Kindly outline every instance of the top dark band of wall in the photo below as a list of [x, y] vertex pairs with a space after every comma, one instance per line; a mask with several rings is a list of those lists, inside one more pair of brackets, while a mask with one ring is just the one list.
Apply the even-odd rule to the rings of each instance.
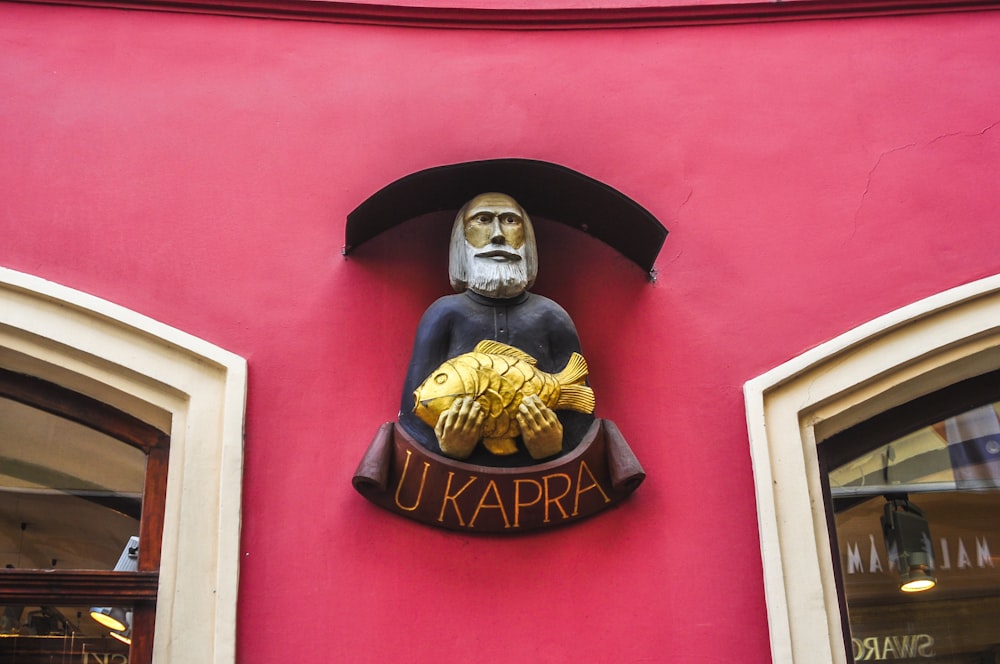
[[1000, 10], [1000, 2], [992, 0], [795, 0], [745, 3], [723, 0], [713, 4], [683, 4], [655, 7], [571, 8], [549, 9], [495, 9], [452, 7], [419, 7], [312, 0], [20, 0], [31, 3], [238, 16], [244, 17], [426, 28], [513, 30], [564, 30], [662, 27], [885, 16], [930, 13]]

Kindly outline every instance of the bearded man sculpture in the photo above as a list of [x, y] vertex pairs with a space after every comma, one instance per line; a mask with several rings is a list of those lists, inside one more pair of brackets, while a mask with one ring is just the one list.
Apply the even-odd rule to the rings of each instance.
[[582, 363], [582, 368], [565, 381], [575, 390], [590, 391], [574, 385], [583, 383], [587, 370], [580, 354], [580, 341], [570, 316], [556, 302], [528, 291], [537, 275], [537, 253], [531, 220], [516, 201], [503, 193], [484, 193], [470, 200], [458, 213], [452, 230], [449, 269], [452, 286], [458, 294], [440, 298], [427, 309], [419, 324], [403, 390], [399, 420], [405, 432], [425, 448], [445, 456], [487, 466], [517, 466], [533, 464], [574, 449], [594, 421], [592, 394], [588, 407], [576, 405], [554, 410], [535, 393], [517, 399], [510, 414], [512, 431], [520, 432], [519, 440], [483, 440], [487, 419], [498, 415], [471, 396], [456, 397], [429, 425], [426, 408], [419, 416], [420, 399], [417, 392], [442, 363], [483, 348], [484, 339], [501, 343], [488, 346], [526, 361], [555, 380], [567, 375], [575, 363]]

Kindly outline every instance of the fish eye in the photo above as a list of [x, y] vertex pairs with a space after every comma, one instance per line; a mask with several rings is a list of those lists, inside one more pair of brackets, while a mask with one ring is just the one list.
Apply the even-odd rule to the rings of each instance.
[[442, 372], [434, 376], [434, 381], [438, 384], [442, 384], [446, 382], [448, 377], [447, 374]]

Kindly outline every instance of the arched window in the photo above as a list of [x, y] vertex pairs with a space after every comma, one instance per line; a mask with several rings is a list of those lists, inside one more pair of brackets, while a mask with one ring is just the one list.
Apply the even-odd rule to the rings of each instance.
[[[131, 534], [136, 522], [111, 527], [105, 547], [88, 566], [91, 570], [69, 570], [42, 557], [56, 572], [5, 570], [2, 585], [9, 593], [0, 604], [76, 600], [67, 605], [114, 609], [117, 602], [132, 599], [135, 634], [153, 634], [152, 662], [235, 662], [235, 645], [246, 368], [245, 360], [211, 344], [100, 299], [28, 275], [0, 268], [0, 367], [13, 384], [7, 392], [18, 399], [3, 402], [21, 417], [39, 416], [42, 427], [77, 427], [72, 431], [90, 452], [119, 465], [109, 474], [96, 467], [74, 484], [77, 493], [91, 492], [93, 506], [130, 518], [137, 516], [136, 499], [142, 500], [137, 557], [129, 562]], [[21, 459], [20, 474], [32, 481], [47, 477], [66, 483], [70, 458], [47, 462], [32, 457]], [[141, 490], [133, 479], [116, 488], [108, 475], [126, 476], [135, 465], [142, 466]], [[27, 547], [35, 533], [30, 522], [22, 532], [17, 521], [14, 536], [23, 534], [22, 563], [29, 558]], [[118, 560], [135, 565], [136, 572], [114, 572]], [[35, 606], [37, 626], [44, 628], [47, 614]], [[17, 553], [18, 541], [0, 548]], [[96, 659], [123, 664], [121, 656]], [[141, 457], [137, 463], [126, 458], [135, 450]], [[39, 495], [63, 493], [41, 488]], [[139, 628], [143, 620], [149, 621], [153, 629]], [[26, 489], [23, 476], [15, 490]], [[93, 452], [105, 446], [114, 453]], [[46, 578], [61, 582], [50, 588]], [[155, 597], [155, 615], [149, 610]]]
[[170, 436], [143, 421], [92, 398], [38, 378], [0, 368], [0, 541], [5, 542], [0, 580], [0, 661], [17, 663], [81, 656], [85, 654], [125, 656], [131, 664], [151, 663]]
[[[827, 511], [827, 471], [833, 472], [861, 454], [846, 432], [895, 409], [1000, 369], [1000, 275], [936, 295], [870, 322], [808, 352], [745, 384], [748, 427], [755, 480], [766, 595], [773, 661], [807, 663], [849, 661], [855, 645], [845, 622], [845, 599], [837, 575], [840, 559], [834, 553], [835, 530]], [[893, 442], [895, 434], [891, 433], [875, 447]], [[846, 490], [838, 498], [846, 501]]]

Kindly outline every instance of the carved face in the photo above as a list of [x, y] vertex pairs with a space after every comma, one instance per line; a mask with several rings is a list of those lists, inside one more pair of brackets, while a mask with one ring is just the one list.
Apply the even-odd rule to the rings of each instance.
[[537, 269], [537, 258], [531, 221], [518, 203], [506, 194], [492, 192], [478, 195], [462, 207], [453, 224], [449, 257], [449, 274], [452, 285], [457, 292], [468, 290], [487, 297], [505, 299], [516, 297], [523, 293], [534, 280]]
[[485, 251], [477, 252], [477, 256], [499, 261], [520, 260], [520, 256], [508, 255], [500, 248], [506, 245], [516, 250], [521, 248], [525, 241], [523, 211], [513, 199], [505, 195], [492, 193], [478, 196], [469, 203], [464, 216], [464, 224], [466, 240], [473, 247]]

